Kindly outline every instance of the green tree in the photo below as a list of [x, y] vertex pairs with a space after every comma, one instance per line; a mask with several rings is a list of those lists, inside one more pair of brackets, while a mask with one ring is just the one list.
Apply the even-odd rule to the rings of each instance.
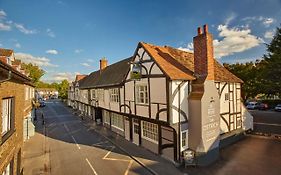
[[32, 63], [26, 64], [27, 63], [22, 63], [21, 65], [24, 70], [26, 70], [29, 75], [29, 76], [32, 80], [32, 82], [36, 84], [37, 83], [38, 83], [40, 79], [45, 73], [45, 71], [38, 66], [36, 65], [30, 64]]
[[276, 32], [271, 42], [267, 46], [267, 54], [264, 55], [263, 70], [263, 80], [266, 84], [265, 93], [269, 95], [281, 95], [281, 77], [280, 79], [281, 73], [281, 27], [277, 27]]
[[69, 84], [67, 80], [63, 80], [59, 85], [58, 83], [58, 87], [59, 97], [63, 99], [67, 99], [68, 95], [68, 90]]
[[260, 72], [260, 62], [258, 59], [255, 63], [253, 62], [242, 63], [230, 64], [223, 63], [225, 64], [223, 64], [225, 68], [226, 68], [231, 72], [244, 81], [243, 85], [242, 86], [242, 97], [245, 99], [247, 99], [251, 97], [253, 98], [257, 95], [261, 93], [262, 89], [262, 83], [260, 80], [261, 73]]

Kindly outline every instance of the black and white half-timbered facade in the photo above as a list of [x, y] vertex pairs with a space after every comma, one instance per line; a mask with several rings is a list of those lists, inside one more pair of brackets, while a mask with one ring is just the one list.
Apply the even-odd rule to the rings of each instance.
[[[252, 117], [244, 107], [241, 101], [241, 85], [242, 81], [227, 70], [208, 54], [210, 48], [212, 48], [212, 42], [208, 42], [208, 37], [203, 37], [204, 33], [199, 33], [201, 42], [195, 42], [196, 51], [202, 53], [206, 52], [205, 56], [210, 58], [197, 61], [196, 54], [184, 51], [167, 46], [157, 46], [142, 42], [139, 43], [132, 57], [125, 59], [111, 65], [107, 65], [106, 59], [100, 60], [100, 70], [93, 72], [84, 78], [77, 82], [80, 86], [73, 86], [71, 90], [74, 94], [70, 97], [76, 100], [72, 104], [87, 116], [97, 121], [130, 141], [166, 158], [175, 162], [181, 162], [182, 160], [184, 151], [191, 149], [190, 144], [190, 135], [189, 130], [192, 125], [190, 122], [191, 117], [195, 122], [200, 116], [193, 115], [190, 111], [191, 105], [193, 109], [196, 103], [190, 104], [190, 98], [199, 98], [196, 91], [196, 84], [204, 76], [196, 73], [196, 64], [208, 65], [208, 59], [213, 59], [213, 69], [211, 81], [216, 89], [215, 93], [219, 96], [219, 107], [208, 111], [214, 110], [219, 111], [219, 118], [218, 122], [212, 125], [219, 128], [218, 138], [223, 137], [237, 131], [243, 132], [252, 128]], [[209, 126], [202, 126], [203, 129], [209, 129]], [[203, 88], [204, 91], [208, 92], [208, 88]], [[192, 149], [197, 152], [196, 148]], [[199, 137], [203, 137], [199, 133]]]

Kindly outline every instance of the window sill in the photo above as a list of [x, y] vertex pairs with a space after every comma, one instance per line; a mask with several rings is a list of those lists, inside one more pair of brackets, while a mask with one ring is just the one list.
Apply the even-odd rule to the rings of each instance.
[[149, 106], [149, 104], [147, 103], [136, 103], [136, 105], [143, 106]]
[[111, 125], [112, 127], [121, 131], [124, 132], [124, 129], [121, 128], [114, 125]]
[[152, 139], [142, 135], [142, 139], [144, 139], [158, 145], [158, 141]]
[[3, 145], [13, 134], [13, 132], [14, 134], [16, 130], [14, 129], [15, 130], [11, 130], [4, 134], [2, 137], [1, 145]]

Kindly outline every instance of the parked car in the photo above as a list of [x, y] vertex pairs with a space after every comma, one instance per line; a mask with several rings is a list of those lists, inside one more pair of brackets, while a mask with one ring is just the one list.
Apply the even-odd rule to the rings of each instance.
[[276, 104], [275, 111], [281, 111], [281, 104], [278, 104], [277, 106]]
[[42, 100], [39, 101], [40, 107], [45, 107], [46, 105], [44, 101]]
[[245, 107], [248, 109], [255, 110], [253, 109], [258, 109], [258, 103], [256, 102], [249, 102], [247, 106]]
[[257, 109], [262, 110], [268, 110], [269, 108], [268, 104], [264, 103], [258, 103], [258, 105]]

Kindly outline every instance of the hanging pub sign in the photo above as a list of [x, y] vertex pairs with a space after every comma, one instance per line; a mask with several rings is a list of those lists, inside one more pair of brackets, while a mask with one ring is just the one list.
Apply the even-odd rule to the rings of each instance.
[[141, 72], [142, 68], [140, 63], [131, 63], [131, 67], [130, 78], [134, 80], [140, 80], [141, 78], [141, 74], [142, 76]]

